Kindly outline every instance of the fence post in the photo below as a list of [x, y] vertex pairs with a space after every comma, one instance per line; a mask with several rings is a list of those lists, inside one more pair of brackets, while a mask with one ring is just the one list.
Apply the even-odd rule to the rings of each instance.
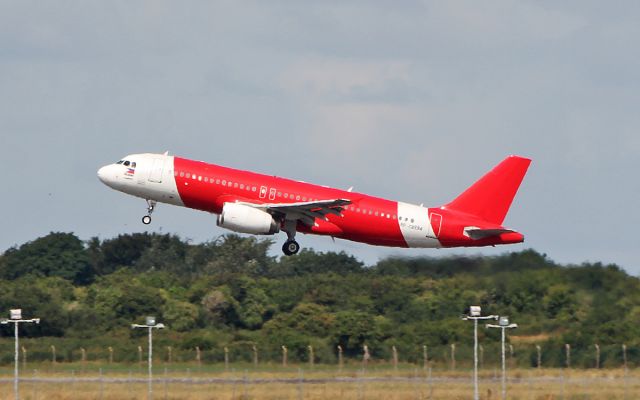
[[509, 344], [509, 348], [510, 354], [509, 353], [510, 358], [509, 360], [510, 366], [511, 368], [515, 368], [515, 364], [514, 357], [515, 353], [513, 344]]
[[539, 370], [541, 367], [541, 347], [540, 345], [536, 345], [537, 355], [537, 369]]
[[171, 364], [172, 362], [172, 347], [170, 346], [168, 346], [166, 347], [167, 351], [167, 360], [168, 364]]
[[196, 361], [198, 366], [202, 365], [201, 364], [201, 352], [199, 346], [197, 346], [195, 347], [196, 353]]
[[366, 369], [368, 362], [370, 358], [369, 350], [367, 345], [365, 344], [363, 347], [363, 368]]
[[112, 364], [113, 362], [113, 353], [114, 351], [112, 347], [110, 346], [108, 347], [109, 355], [109, 364]]
[[484, 349], [482, 345], [479, 345], [479, 357], [480, 355], [479, 361], [480, 367], [482, 370], [483, 366], [484, 350]]
[[225, 346], [224, 349], [224, 355], [225, 371], [228, 371], [229, 363], [229, 352], [228, 347]]
[[81, 363], [83, 372], [84, 372], [86, 363], [86, 351], [85, 349], [81, 347], [80, 349], [81, 351]]
[[597, 344], [595, 344], [596, 356], [596, 361], [595, 365], [596, 369], [599, 369], [600, 367], [600, 346]]
[[394, 369], [395, 370], [397, 370], [398, 364], [398, 355], [397, 350], [395, 345], [393, 346], [392, 347], [392, 361]]
[[314, 364], [314, 353], [313, 348], [310, 344], [308, 347], [309, 359], [309, 364], [310, 368], [313, 368]]
[[571, 348], [570, 344], [565, 344], [566, 360], [566, 367], [569, 368], [571, 367]]
[[625, 372], [627, 369], [627, 348], [626, 344], [622, 344], [623, 360], [623, 365]]
[[282, 365], [283, 367], [287, 367], [288, 357], [288, 351], [286, 346], [282, 345], [281, 347], [282, 349]]
[[341, 346], [339, 345], [337, 346], [338, 352], [338, 361], [339, 371], [342, 371], [343, 365], [343, 350]]
[[256, 346], [254, 345], [252, 345], [253, 355], [253, 359], [254, 367], [257, 367], [258, 365], [258, 351]]
[[138, 352], [139, 366], [141, 369], [142, 365], [142, 348], [141, 346], [138, 346]]
[[23, 346], [21, 346], [21, 348], [23, 356], [23, 370], [26, 371], [27, 357], [27, 351], [25, 347]]
[[425, 345], [423, 345], [423, 368], [426, 370], [428, 367], [428, 347]]
[[55, 345], [51, 345], [50, 348], [51, 348], [52, 356], [52, 364], [56, 364], [57, 360], [56, 357], [56, 349]]
[[451, 370], [455, 370], [456, 368], [456, 364], [455, 353], [456, 347], [455, 343], [452, 343], [451, 346]]

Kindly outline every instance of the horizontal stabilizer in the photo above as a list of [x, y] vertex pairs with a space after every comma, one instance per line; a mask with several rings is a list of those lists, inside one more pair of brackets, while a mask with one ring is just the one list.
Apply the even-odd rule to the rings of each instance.
[[498, 236], [505, 233], [511, 233], [516, 231], [508, 229], [503, 228], [489, 229], [482, 229], [474, 227], [468, 227], [464, 229], [465, 234], [472, 239], [477, 240], [487, 238], [487, 237]]

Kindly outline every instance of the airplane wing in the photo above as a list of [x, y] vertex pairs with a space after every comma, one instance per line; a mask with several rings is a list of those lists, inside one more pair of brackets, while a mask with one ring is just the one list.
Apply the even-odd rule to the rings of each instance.
[[316, 201], [289, 203], [261, 203], [261, 204], [242, 202], [238, 203], [263, 210], [287, 220], [298, 220], [310, 227], [315, 225], [315, 218], [327, 220], [327, 215], [330, 214], [341, 216], [345, 205], [351, 204], [352, 200], [342, 199], [329, 199]]
[[504, 233], [511, 233], [515, 231], [508, 229], [502, 228], [486, 229], [482, 229], [475, 227], [466, 227], [464, 230], [465, 234], [472, 239], [477, 240], [487, 238], [487, 237], [498, 236]]

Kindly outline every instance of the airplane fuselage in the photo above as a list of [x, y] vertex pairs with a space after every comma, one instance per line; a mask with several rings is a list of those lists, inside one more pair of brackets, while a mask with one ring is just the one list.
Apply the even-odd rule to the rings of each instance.
[[[411, 204], [274, 176], [255, 173], [169, 155], [147, 153], [127, 156], [117, 163], [101, 168], [98, 173], [100, 180], [111, 188], [152, 202], [151, 211], [156, 202], [182, 206], [220, 215], [224, 213], [226, 205], [230, 216], [233, 204], [241, 205], [236, 222], [242, 226], [238, 229], [230, 229], [247, 233], [265, 234], [274, 233], [282, 229], [288, 233], [292, 241], [291, 230], [305, 233], [323, 235], [381, 246], [431, 248], [465, 246], [482, 246], [523, 242], [523, 236], [519, 233], [505, 229], [499, 224], [447, 207], [429, 208]], [[274, 229], [255, 231], [244, 228], [242, 217], [245, 206], [250, 215], [254, 215], [253, 208], [273, 217]], [[503, 229], [496, 234], [483, 237], [475, 237], [469, 234], [469, 228], [482, 230]], [[340, 206], [329, 202], [335, 199], [340, 199]]]

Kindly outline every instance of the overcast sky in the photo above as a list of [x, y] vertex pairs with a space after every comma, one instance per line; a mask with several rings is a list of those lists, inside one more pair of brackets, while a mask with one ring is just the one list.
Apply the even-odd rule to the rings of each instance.
[[[505, 224], [526, 234], [526, 244], [493, 249], [455, 250], [456, 254], [494, 254], [531, 247], [562, 263], [601, 261], [619, 264], [632, 274], [640, 274], [639, 246], [640, 76], [640, 2], [384, 1], [57, 1], [53, 2], [0, 0], [0, 173], [2, 178], [0, 251], [54, 231], [72, 231], [84, 239], [146, 230], [139, 220], [145, 212], [145, 202], [109, 189], [96, 179], [97, 168], [136, 152], [163, 152], [343, 188], [353, 186], [359, 192], [436, 207], [449, 201], [508, 154], [520, 154], [534, 159]], [[149, 230], [175, 233], [198, 242], [222, 235], [213, 215], [160, 204]], [[320, 250], [344, 250], [369, 264], [388, 255], [446, 255], [453, 251], [387, 249], [321, 237], [299, 236], [300, 244]], [[275, 255], [286, 235], [279, 235]]]

